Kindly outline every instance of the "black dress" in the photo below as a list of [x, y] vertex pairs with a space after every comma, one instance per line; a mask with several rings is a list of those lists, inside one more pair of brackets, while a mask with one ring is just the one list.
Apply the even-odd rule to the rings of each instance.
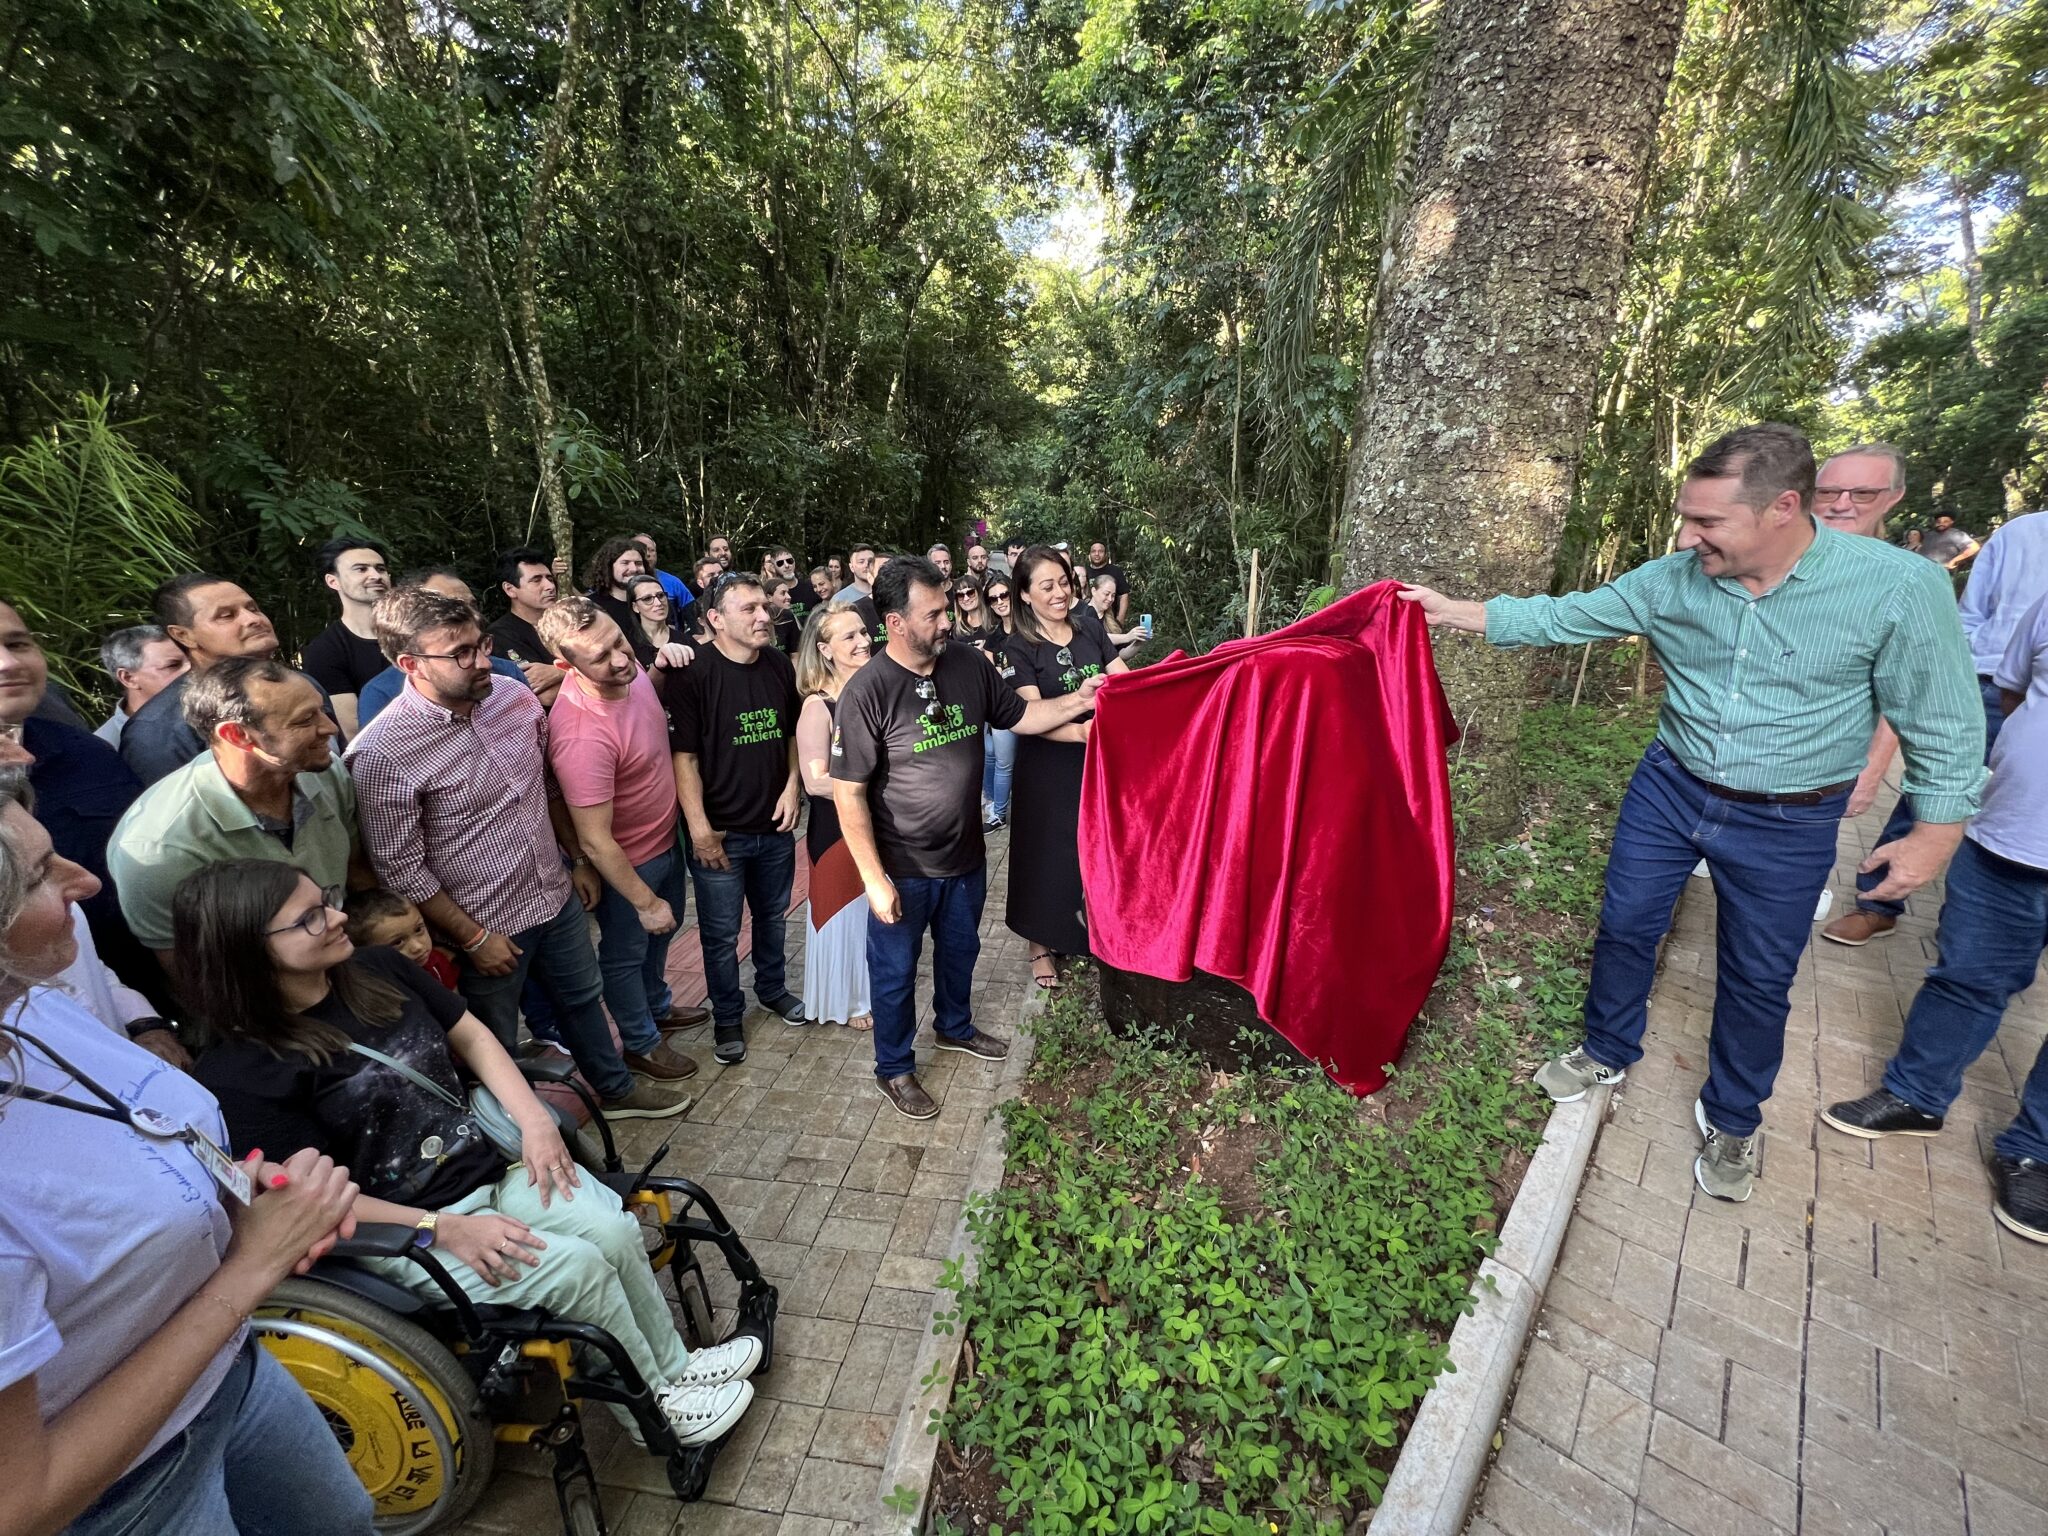
[[[1006, 925], [1021, 937], [1061, 954], [1084, 954], [1089, 951], [1078, 849], [1078, 817], [1086, 747], [1079, 743], [1050, 741], [1040, 736], [1018, 736], [1013, 786]], [[1069, 614], [1074, 636], [1067, 646], [1032, 640], [1021, 633], [1009, 634], [1003, 651], [1016, 668], [1015, 687], [1037, 687], [1041, 698], [1052, 699], [1074, 692], [1085, 678], [1105, 672], [1117, 653], [1100, 621], [1090, 610], [1078, 609]]]

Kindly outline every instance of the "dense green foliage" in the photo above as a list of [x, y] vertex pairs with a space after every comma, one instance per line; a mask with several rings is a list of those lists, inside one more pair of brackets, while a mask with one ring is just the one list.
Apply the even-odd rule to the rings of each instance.
[[993, 1523], [1010, 1532], [1332, 1533], [1377, 1499], [1407, 1415], [1443, 1365], [1443, 1345], [1494, 1230], [1494, 1178], [1509, 1147], [1533, 1148], [1544, 1119], [1526, 1067], [1575, 1030], [1616, 798], [1650, 731], [1647, 712], [1553, 707], [1534, 711], [1523, 737], [1524, 767], [1546, 802], [1517, 841], [1468, 853], [1461, 915], [1445, 977], [1387, 1092], [1368, 1106], [1313, 1072], [1217, 1075], [1165, 1042], [1112, 1037], [1084, 1004], [1062, 999], [1041, 1018], [1027, 1097], [1008, 1106], [1008, 1183], [971, 1217], [982, 1265], [971, 1285], [952, 1275], [972, 1352], [946, 1428], [955, 1446], [995, 1480]]
[[[94, 396], [125, 443], [177, 478], [197, 516], [190, 557], [245, 575], [297, 638], [328, 616], [303, 554], [327, 532], [362, 523], [395, 540], [402, 560], [454, 558], [481, 577], [489, 550], [548, 529], [536, 464], [559, 477], [582, 542], [629, 524], [657, 532], [673, 564], [714, 529], [819, 555], [860, 535], [913, 548], [989, 517], [999, 532], [1109, 538], [1166, 631], [1202, 643], [1241, 629], [1250, 551], [1263, 554], [1266, 625], [1287, 620], [1325, 580], [1383, 227], [1395, 199], [1433, 12], [1401, 0], [832, 0], [492, 0], [410, 7], [382, 0], [64, 0], [9, 7], [0, 62], [0, 449], [85, 429]], [[2041, 497], [2047, 328], [2042, 211], [2048, 22], [2025, 0], [1694, 0], [1561, 576], [1574, 581], [1662, 549], [1674, 468], [1707, 437], [1745, 415], [1789, 416], [1831, 443], [1881, 432], [1906, 445], [1923, 489], [1977, 527]], [[48, 615], [63, 645], [133, 616], [135, 581], [70, 592]], [[9, 512], [44, 537], [62, 534], [63, 513]]]

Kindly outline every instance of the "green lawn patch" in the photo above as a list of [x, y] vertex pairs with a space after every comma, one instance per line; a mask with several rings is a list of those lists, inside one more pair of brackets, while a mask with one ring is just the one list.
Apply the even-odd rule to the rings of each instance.
[[967, 1333], [932, 1501], [935, 1530], [1064, 1536], [1074, 1533], [1343, 1533], [1375, 1504], [1415, 1406], [1445, 1363], [1445, 1344], [1545, 1120], [1546, 1105], [1526, 1081], [1536, 1062], [1575, 1035], [1614, 804], [1652, 725], [1647, 711], [1554, 707], [1531, 711], [1522, 752], [1535, 803], [1523, 837], [1463, 852], [1453, 946], [1437, 989], [1388, 1088], [1361, 1102], [1311, 1070], [1217, 1073], [1168, 1040], [1109, 1035], [1084, 986], [1045, 1013], [1024, 1095], [1007, 1106], [1007, 1180], [970, 1218], [983, 1257], [976, 1281], [948, 1274], [959, 1304], [939, 1322]]

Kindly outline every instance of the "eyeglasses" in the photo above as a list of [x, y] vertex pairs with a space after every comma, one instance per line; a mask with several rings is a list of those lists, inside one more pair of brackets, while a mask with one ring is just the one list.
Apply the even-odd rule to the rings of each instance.
[[460, 647], [450, 653], [431, 653], [409, 652], [403, 653], [422, 660], [451, 660], [464, 669], [474, 668], [480, 660], [487, 662], [493, 652], [493, 641], [487, 635], [477, 643]]
[[1873, 488], [1816, 488], [1816, 499], [1825, 503], [1837, 501], [1844, 495], [1848, 496], [1854, 505], [1861, 507], [1873, 506], [1880, 498], [1892, 493], [1894, 488], [1888, 486]]
[[294, 922], [264, 930], [266, 937], [299, 931], [311, 938], [319, 938], [325, 935], [335, 919], [343, 916], [341, 909], [343, 895], [341, 887], [330, 887], [323, 890], [321, 904], [309, 910]]
[[665, 594], [660, 592], [649, 592], [633, 599], [635, 605], [651, 603], [666, 603], [667, 599]]
[[992, 591], [986, 594], [987, 601], [994, 603], [1000, 602], [1005, 603], [1010, 602], [1010, 594], [1006, 591]]
[[778, 557], [773, 563], [779, 567], [785, 567], [794, 568], [796, 562], [793, 557]]

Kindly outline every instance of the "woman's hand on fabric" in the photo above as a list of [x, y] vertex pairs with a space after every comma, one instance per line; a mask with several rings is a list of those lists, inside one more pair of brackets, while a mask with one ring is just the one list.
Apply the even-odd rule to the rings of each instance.
[[269, 1272], [273, 1282], [289, 1273], [304, 1274], [340, 1240], [352, 1235], [356, 1226], [353, 1208], [359, 1191], [346, 1169], [310, 1147], [295, 1154], [281, 1165], [256, 1160], [250, 1168], [255, 1191], [250, 1206], [229, 1206], [234, 1229], [227, 1260], [240, 1258]]
[[443, 1214], [436, 1228], [436, 1245], [454, 1255], [492, 1287], [518, 1277], [521, 1266], [536, 1267], [547, 1244], [536, 1232], [517, 1220], [490, 1212], [463, 1215]]
[[543, 1207], [547, 1207], [556, 1192], [565, 1200], [574, 1200], [573, 1191], [580, 1186], [580, 1173], [552, 1116], [547, 1116], [545, 1123], [522, 1125], [521, 1156], [530, 1185], [536, 1187]]

